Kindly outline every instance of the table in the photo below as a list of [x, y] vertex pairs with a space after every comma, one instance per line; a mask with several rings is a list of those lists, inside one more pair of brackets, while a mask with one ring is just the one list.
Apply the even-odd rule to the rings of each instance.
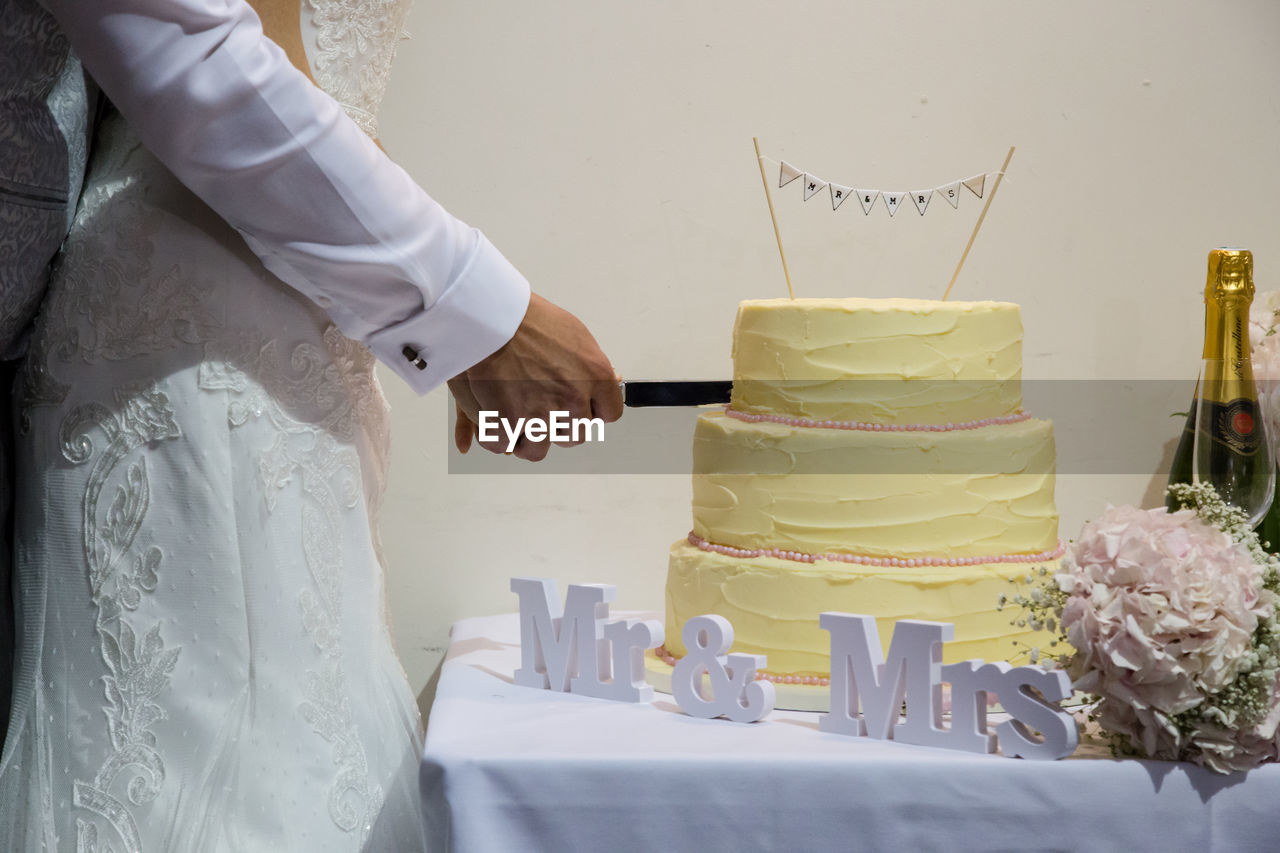
[[511, 676], [520, 663], [518, 616], [508, 615], [463, 620], [454, 626], [428, 725], [420, 781], [432, 849], [464, 851], [718, 851], [779, 850], [956, 851], [1249, 851], [1280, 850], [1280, 764], [1225, 778], [1191, 765], [1105, 758], [1085, 747], [1062, 762], [1035, 762], [956, 752], [822, 733], [815, 713], [776, 711], [757, 725], [691, 718], [681, 713], [669, 695], [657, 694], [652, 704], [632, 705], [514, 686]]

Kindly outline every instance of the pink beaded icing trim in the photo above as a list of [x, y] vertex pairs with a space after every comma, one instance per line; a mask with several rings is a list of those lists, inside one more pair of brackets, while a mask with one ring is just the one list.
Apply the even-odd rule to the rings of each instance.
[[727, 406], [724, 412], [730, 417], [750, 423], [769, 422], [801, 427], [866, 431], [895, 432], [945, 432], [977, 429], [989, 426], [1017, 423], [1030, 419], [1032, 415], [1022, 412], [1012, 415], [956, 423], [952, 422], [940, 424], [888, 424], [854, 421], [821, 420], [799, 417], [792, 417], [769, 414], [751, 414], [737, 411]]
[[925, 557], [910, 558], [878, 557], [841, 553], [812, 554], [775, 548], [763, 549], [745, 549], [712, 543], [690, 531], [688, 542], [702, 550], [740, 558], [770, 557], [807, 563], [824, 560], [884, 567], [920, 567], [963, 566], [996, 563], [1036, 563], [1061, 557], [1065, 552], [1065, 543], [1060, 539], [1055, 549], [1035, 554], [1010, 554], [955, 558]]
[[[820, 686], [829, 686], [829, 677], [819, 676], [780, 675], [765, 671], [756, 671], [755, 680], [761, 681], [768, 681], [780, 684], [798, 684]], [[661, 645], [655, 651], [656, 656], [669, 665], [674, 667], [679, 660], [666, 649], [665, 645]]]

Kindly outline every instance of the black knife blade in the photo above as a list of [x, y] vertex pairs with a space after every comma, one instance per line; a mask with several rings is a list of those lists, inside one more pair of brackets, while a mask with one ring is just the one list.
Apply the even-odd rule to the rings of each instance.
[[694, 406], [729, 403], [732, 384], [729, 380], [707, 380], [703, 381], [627, 381], [622, 383], [625, 407], [657, 407]]

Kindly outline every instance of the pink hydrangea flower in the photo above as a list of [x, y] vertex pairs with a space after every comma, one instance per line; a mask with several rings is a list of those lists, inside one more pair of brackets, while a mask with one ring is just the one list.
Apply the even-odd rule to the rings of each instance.
[[[1069, 596], [1061, 620], [1069, 643], [1078, 651], [1069, 667], [1079, 689], [1103, 697], [1097, 712], [1102, 727], [1128, 736], [1132, 745], [1151, 757], [1175, 759], [1188, 745], [1169, 718], [1199, 705], [1206, 693], [1216, 692], [1233, 681], [1246, 665], [1257, 623], [1272, 611], [1272, 595], [1262, 586], [1262, 571], [1244, 546], [1191, 511], [1144, 510], [1125, 506], [1108, 508], [1099, 519], [1086, 525], [1065, 558], [1056, 582]], [[1258, 758], [1257, 753], [1273, 748], [1280, 711], [1246, 734], [1206, 725], [1192, 739], [1210, 762], [1226, 767]], [[1255, 736], [1257, 743], [1246, 744], [1247, 736]]]

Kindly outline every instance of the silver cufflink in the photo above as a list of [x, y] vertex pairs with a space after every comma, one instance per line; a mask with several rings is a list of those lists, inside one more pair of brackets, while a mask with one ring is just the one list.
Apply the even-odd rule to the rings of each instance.
[[428, 365], [427, 361], [421, 357], [419, 351], [406, 344], [402, 349], [402, 353], [407, 360], [415, 367], [420, 370], [425, 370]]

